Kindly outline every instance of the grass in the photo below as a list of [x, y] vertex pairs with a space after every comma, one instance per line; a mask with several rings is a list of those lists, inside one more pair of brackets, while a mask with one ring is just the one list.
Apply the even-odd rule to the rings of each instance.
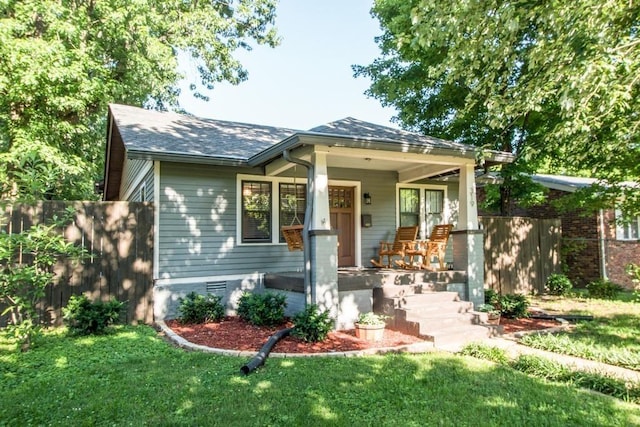
[[594, 320], [577, 322], [570, 331], [554, 334], [530, 335], [523, 338], [520, 343], [533, 347], [545, 350], [589, 359], [640, 371], [640, 303], [635, 302], [624, 293], [617, 301], [590, 299], [580, 295], [569, 297], [540, 297], [532, 299], [532, 305], [539, 307], [549, 312], [590, 315], [594, 316]]
[[147, 326], [120, 327], [110, 336], [68, 338], [62, 329], [47, 332], [37, 347], [26, 353], [19, 353], [12, 344], [0, 339], [0, 425], [210, 425], [347, 426], [374, 425], [539, 426], [618, 426], [640, 425], [640, 407], [604, 396], [584, 392], [565, 384], [533, 378], [507, 367], [471, 357], [437, 353], [417, 355], [399, 354], [357, 358], [268, 358], [265, 366], [248, 376], [241, 376], [239, 369], [248, 359], [185, 351], [171, 346]]
[[541, 379], [573, 385], [577, 387], [591, 390], [618, 398], [628, 402], [640, 404], [640, 383], [628, 382], [610, 375], [600, 373], [577, 370], [545, 357], [530, 355], [521, 355], [511, 361], [503, 349], [480, 343], [470, 343], [462, 349], [462, 354], [492, 361], [512, 368], [516, 370]]

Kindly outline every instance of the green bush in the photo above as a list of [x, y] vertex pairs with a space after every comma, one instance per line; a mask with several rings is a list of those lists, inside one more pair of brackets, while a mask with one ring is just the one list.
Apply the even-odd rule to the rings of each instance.
[[522, 294], [510, 294], [506, 295], [502, 295], [499, 297], [497, 306], [504, 317], [517, 318], [528, 317], [529, 302], [526, 296]]
[[244, 292], [239, 299], [239, 304], [237, 312], [242, 319], [256, 326], [275, 326], [281, 324], [284, 320], [284, 310], [286, 306], [286, 296], [268, 292], [263, 294], [259, 294]]
[[178, 320], [182, 323], [202, 323], [219, 321], [224, 317], [224, 308], [221, 302], [222, 297], [208, 294], [206, 296], [191, 292], [184, 298], [179, 298], [179, 308], [180, 316]]
[[499, 295], [495, 290], [491, 289], [485, 289], [484, 292], [484, 303], [490, 305], [494, 306], [494, 307], [498, 305], [499, 301]]
[[315, 342], [324, 341], [327, 337], [333, 326], [333, 321], [329, 316], [329, 311], [320, 311], [318, 306], [314, 304], [311, 304], [306, 307], [304, 311], [297, 313], [293, 318], [294, 328], [292, 335], [306, 342]]
[[551, 274], [547, 279], [545, 284], [545, 288], [548, 294], [552, 295], [561, 296], [568, 294], [572, 288], [572, 284], [570, 280], [566, 275], [562, 274]]
[[626, 273], [630, 276], [634, 285], [634, 290], [633, 294], [636, 302], [640, 302], [640, 264], [628, 264], [625, 268]]
[[19, 233], [7, 233], [0, 222], [0, 304], [6, 308], [1, 315], [8, 314], [9, 320], [6, 332], [20, 343], [22, 350], [28, 350], [41, 332], [41, 321], [36, 305], [45, 295], [45, 288], [53, 283], [55, 278], [54, 267], [60, 258], [76, 262], [82, 260], [87, 254], [86, 250], [66, 240], [61, 230], [73, 219], [74, 210], [70, 207], [61, 217], [55, 216], [46, 224], [37, 224]]
[[84, 295], [77, 296], [75, 295], [69, 299], [67, 306], [62, 309], [64, 322], [68, 327], [70, 333], [79, 335], [100, 334], [105, 332], [110, 325], [118, 322], [125, 306], [125, 302], [120, 302], [115, 299], [105, 302], [100, 301], [92, 302]]
[[621, 291], [622, 287], [608, 280], [603, 280], [601, 279], [590, 283], [586, 285], [588, 292], [588, 297], [592, 298], [603, 299], [615, 299], [619, 291]]

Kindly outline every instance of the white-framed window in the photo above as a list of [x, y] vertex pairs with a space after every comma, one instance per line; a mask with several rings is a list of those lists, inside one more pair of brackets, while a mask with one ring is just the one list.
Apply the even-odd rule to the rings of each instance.
[[243, 244], [267, 244], [284, 243], [285, 241], [279, 227], [287, 225], [303, 224], [306, 210], [306, 180], [289, 178], [242, 175], [238, 175], [238, 232], [238, 243]]
[[268, 243], [272, 241], [272, 199], [272, 189], [271, 182], [243, 180], [241, 184], [242, 189], [241, 194], [242, 201], [241, 206], [241, 215], [242, 219], [241, 226], [241, 243]]
[[615, 213], [616, 227], [616, 240], [640, 240], [640, 215], [633, 218], [625, 218], [620, 210], [616, 209]]
[[420, 238], [424, 239], [428, 237], [434, 225], [444, 223], [448, 220], [447, 197], [447, 187], [438, 185], [417, 185], [397, 184], [397, 220], [398, 226], [409, 226], [418, 225], [420, 228]]

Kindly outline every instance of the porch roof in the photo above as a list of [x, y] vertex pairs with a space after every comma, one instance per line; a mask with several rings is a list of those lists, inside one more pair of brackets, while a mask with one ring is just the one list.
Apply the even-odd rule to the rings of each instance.
[[[263, 167], [281, 157], [284, 150], [289, 150], [304, 146], [318, 146], [331, 147], [334, 151], [340, 149], [358, 149], [362, 152], [378, 153], [379, 167], [369, 163], [365, 166], [370, 169], [393, 167], [384, 158], [384, 153], [396, 153], [396, 160], [399, 155], [416, 156], [427, 154], [434, 156], [445, 156], [451, 159], [460, 159], [460, 163], [474, 162], [481, 150], [473, 146], [400, 130], [355, 119], [350, 117], [306, 130], [302, 130], [200, 118], [176, 113], [152, 111], [126, 105], [110, 104], [108, 118], [109, 124], [105, 170], [105, 197], [117, 190], [124, 158], [245, 167]], [[509, 153], [485, 152], [485, 161], [509, 162]], [[412, 159], [405, 156], [403, 168]], [[359, 156], [370, 160], [377, 156]], [[454, 162], [449, 162], [449, 170]], [[402, 162], [396, 161], [396, 167]], [[340, 154], [334, 159], [339, 160]]]

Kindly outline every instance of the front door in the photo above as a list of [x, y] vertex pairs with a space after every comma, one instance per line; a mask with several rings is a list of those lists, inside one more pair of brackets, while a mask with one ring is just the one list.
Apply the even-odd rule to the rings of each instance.
[[355, 243], [354, 220], [354, 187], [347, 187], [329, 186], [329, 193], [330, 219], [332, 229], [337, 232], [338, 246], [338, 267], [348, 267], [355, 266]]

